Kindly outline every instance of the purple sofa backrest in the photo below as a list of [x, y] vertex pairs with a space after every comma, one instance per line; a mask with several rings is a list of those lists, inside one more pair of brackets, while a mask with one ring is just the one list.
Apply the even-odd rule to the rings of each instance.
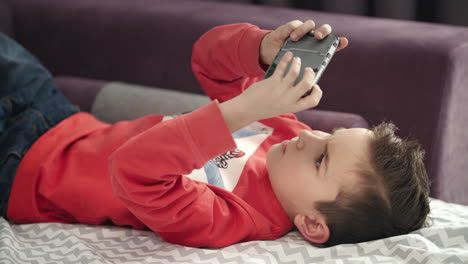
[[9, 6], [8, 6], [7, 2], [2, 0], [1, 2], [0, 0], [0, 32], [4, 33], [12, 37], [13, 33], [12, 18]]
[[427, 151], [427, 164], [433, 183], [433, 194], [446, 200], [468, 204], [467, 179], [468, 163], [465, 158], [468, 154], [468, 104], [468, 32], [467, 27], [461, 27], [333, 14], [306, 10], [188, 0], [86, 0], [74, 1], [52, 0], [9, 0], [14, 18], [15, 38], [40, 59], [56, 75], [66, 75], [108, 80], [116, 80], [145, 85], [197, 92], [201, 90], [191, 71], [190, 62], [192, 45], [200, 35], [212, 27], [222, 24], [238, 22], [250, 22], [266, 29], [272, 29], [292, 19], [315, 19], [317, 24], [331, 23], [335, 34], [347, 36], [350, 40], [350, 47], [336, 55], [320, 82], [324, 94], [319, 109], [357, 113], [364, 117], [372, 124], [377, 124], [384, 119], [393, 120], [400, 129], [399, 134], [403, 136], [411, 135], [419, 139]]

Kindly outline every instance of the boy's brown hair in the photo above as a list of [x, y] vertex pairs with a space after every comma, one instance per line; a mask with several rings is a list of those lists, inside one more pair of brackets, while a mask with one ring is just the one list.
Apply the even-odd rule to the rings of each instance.
[[426, 225], [426, 219], [429, 212], [429, 181], [423, 161], [424, 152], [418, 142], [411, 140], [403, 140], [395, 135], [395, 126], [391, 123], [383, 123], [371, 129], [373, 133], [369, 146], [369, 154], [370, 168], [362, 170], [358, 172], [360, 182], [355, 186], [348, 186], [341, 189], [335, 201], [329, 202], [318, 202], [315, 207], [326, 217], [327, 224], [330, 230], [329, 240], [323, 245], [330, 246], [345, 243], [356, 243], [409, 233]]

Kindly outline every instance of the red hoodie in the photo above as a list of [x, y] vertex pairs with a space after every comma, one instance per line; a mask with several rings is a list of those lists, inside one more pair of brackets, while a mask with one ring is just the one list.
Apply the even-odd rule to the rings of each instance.
[[259, 48], [262, 39], [268, 32], [246, 23], [226, 25], [214, 28], [200, 37], [193, 47], [192, 65], [193, 71], [205, 91], [214, 101], [198, 110], [174, 118], [160, 115], [149, 115], [135, 120], [108, 124], [99, 121], [87, 113], [77, 113], [64, 120], [37, 140], [22, 160], [12, 187], [7, 215], [10, 220], [17, 223], [52, 222], [99, 224], [111, 223], [140, 229], [148, 227], [169, 242], [196, 247], [222, 247], [238, 242], [253, 240], [271, 240], [280, 237], [293, 227], [272, 190], [266, 167], [266, 153], [270, 146], [297, 135], [301, 129], [311, 129], [298, 121], [292, 113], [255, 122], [231, 135], [217, 104], [234, 97], [262, 78], [265, 72], [259, 64]]

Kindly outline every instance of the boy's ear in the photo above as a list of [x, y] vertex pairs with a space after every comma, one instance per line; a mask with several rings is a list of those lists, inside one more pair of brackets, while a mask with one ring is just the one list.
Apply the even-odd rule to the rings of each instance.
[[330, 231], [324, 217], [320, 215], [314, 216], [309, 216], [302, 214], [297, 214], [294, 219], [294, 223], [297, 228], [302, 235], [309, 241], [314, 243], [321, 244], [325, 243], [329, 239], [330, 235]]

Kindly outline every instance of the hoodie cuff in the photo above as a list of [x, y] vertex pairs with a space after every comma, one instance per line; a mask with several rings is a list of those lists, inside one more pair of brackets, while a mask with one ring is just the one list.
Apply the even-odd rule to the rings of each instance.
[[272, 31], [270, 30], [264, 30], [260, 29], [256, 26], [252, 25], [252, 26], [246, 29], [240, 40], [239, 44], [238, 53], [239, 61], [243, 71], [245, 72], [247, 76], [264, 76], [265, 72], [266, 65], [260, 65], [260, 47], [262, 39], [269, 33]]

